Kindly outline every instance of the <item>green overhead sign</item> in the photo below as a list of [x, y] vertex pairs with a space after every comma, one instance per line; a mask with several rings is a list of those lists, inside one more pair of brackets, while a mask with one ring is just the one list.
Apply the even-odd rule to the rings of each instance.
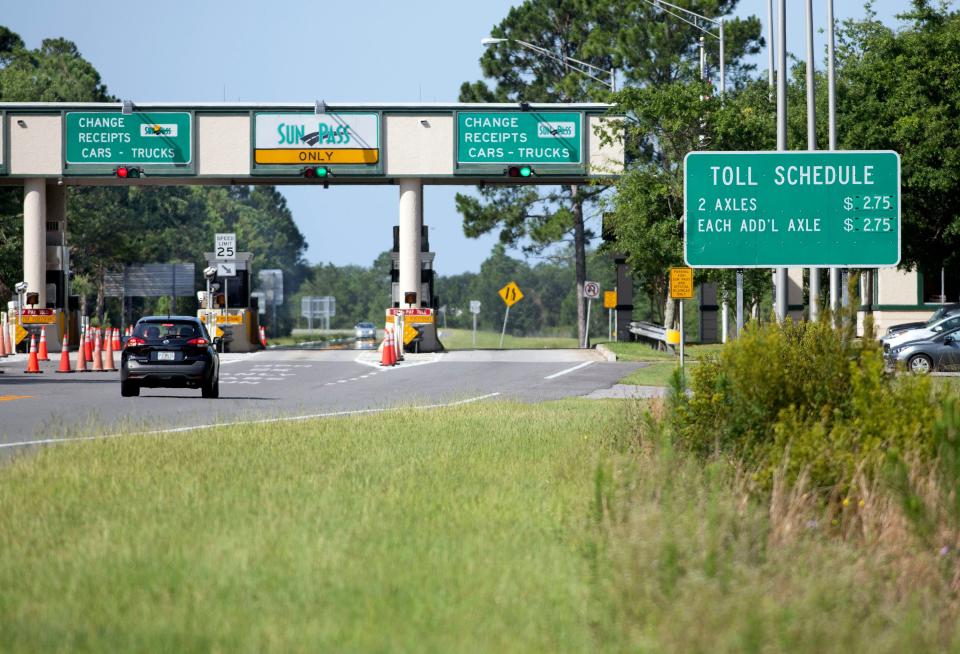
[[456, 161], [458, 165], [488, 164], [499, 165], [544, 165], [583, 166], [583, 113], [576, 112], [507, 111], [503, 112], [486, 111], [482, 112], [457, 112]]
[[124, 114], [120, 112], [105, 112], [67, 112], [65, 116], [65, 161], [68, 173], [71, 167], [127, 165], [162, 168], [166, 166], [182, 166], [192, 163], [192, 117], [190, 112], [160, 112]]
[[693, 268], [732, 268], [806, 266], [874, 267], [898, 265], [900, 258], [901, 223], [900, 156], [891, 151], [788, 151], [784, 152], [690, 152], [684, 160], [685, 260]]

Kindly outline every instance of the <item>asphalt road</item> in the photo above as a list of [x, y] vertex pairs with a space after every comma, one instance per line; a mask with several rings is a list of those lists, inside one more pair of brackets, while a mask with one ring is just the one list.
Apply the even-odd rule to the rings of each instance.
[[24, 375], [25, 354], [0, 360], [0, 454], [18, 449], [12, 444], [148, 431], [161, 431], [242, 421], [369, 411], [405, 406], [424, 406], [503, 399], [533, 402], [587, 395], [610, 387], [641, 364], [606, 361], [592, 350], [463, 351], [432, 355], [408, 355], [406, 361], [391, 369], [378, 366], [375, 352], [268, 350], [248, 355], [230, 354], [221, 356], [221, 397], [216, 400], [203, 400], [198, 389], [143, 389], [137, 398], [121, 398], [118, 373], [56, 374], [57, 361], [40, 364], [44, 374]]

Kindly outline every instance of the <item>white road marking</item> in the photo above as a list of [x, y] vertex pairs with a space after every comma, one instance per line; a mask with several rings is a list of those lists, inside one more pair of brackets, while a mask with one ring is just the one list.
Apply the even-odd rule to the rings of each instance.
[[65, 438], [54, 438], [30, 441], [23, 441], [8, 443], [0, 443], [0, 448], [7, 448], [95, 440], [133, 436], [146, 436], [172, 434], [242, 425], [270, 424], [355, 415], [372, 414], [396, 411], [421, 410], [426, 410], [451, 407], [472, 403], [499, 396], [499, 391], [483, 395], [447, 403], [406, 407], [396, 407], [369, 409], [349, 410], [265, 419], [206, 424], [140, 432], [123, 433], [81, 437]]
[[591, 365], [595, 361], [588, 361], [566, 369], [562, 370], [556, 373], [544, 377], [544, 379], [550, 380], [569, 373], [573, 372], [577, 370], [585, 367]]

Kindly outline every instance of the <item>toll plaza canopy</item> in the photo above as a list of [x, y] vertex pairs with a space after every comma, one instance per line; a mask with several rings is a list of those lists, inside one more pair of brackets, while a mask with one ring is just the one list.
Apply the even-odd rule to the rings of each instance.
[[0, 184], [21, 185], [26, 178], [70, 185], [139, 184], [390, 184], [414, 177], [427, 184], [526, 183], [554, 184], [583, 182], [587, 178], [615, 177], [623, 171], [625, 149], [618, 138], [604, 140], [602, 133], [616, 127], [610, 104], [464, 103], [340, 104], [312, 103], [120, 103], [0, 103]]

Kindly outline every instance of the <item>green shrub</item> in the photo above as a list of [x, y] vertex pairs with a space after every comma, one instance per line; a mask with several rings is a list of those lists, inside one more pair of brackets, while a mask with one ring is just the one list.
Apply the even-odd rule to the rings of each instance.
[[714, 357], [703, 360], [690, 376], [692, 394], [675, 393], [669, 425], [680, 442], [702, 456], [720, 455], [735, 458], [755, 470], [762, 487], [770, 486], [775, 469], [784, 468], [790, 480], [806, 469], [814, 486], [831, 487], [848, 482], [859, 468], [870, 474], [882, 461], [888, 447], [917, 453], [927, 459], [935, 455], [932, 428], [942, 407], [933, 400], [928, 379], [920, 377], [887, 375], [878, 343], [871, 338], [855, 339], [847, 332], [832, 329], [826, 322], [787, 323], [753, 326]]

